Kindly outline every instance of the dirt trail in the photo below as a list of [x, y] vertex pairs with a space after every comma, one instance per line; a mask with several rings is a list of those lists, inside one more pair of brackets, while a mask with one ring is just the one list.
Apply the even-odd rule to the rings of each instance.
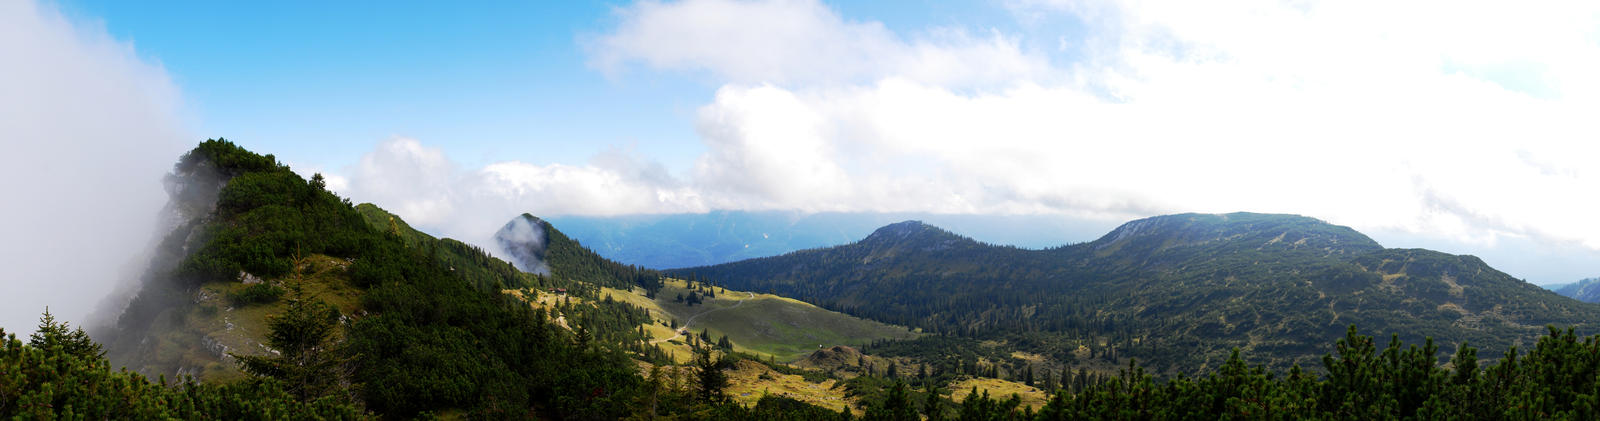
[[681, 338], [688, 332], [692, 323], [701, 316], [710, 313], [718, 311], [736, 308], [742, 306], [743, 303], [754, 298], [753, 292], [747, 292], [748, 298], [738, 300], [735, 305], [727, 307], [706, 310], [695, 314], [688, 319], [676, 332], [675, 336], [664, 339], [650, 341], [651, 345], [657, 344]]

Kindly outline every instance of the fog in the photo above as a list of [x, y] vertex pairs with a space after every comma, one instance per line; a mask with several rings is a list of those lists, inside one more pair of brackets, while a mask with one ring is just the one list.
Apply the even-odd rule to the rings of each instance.
[[548, 238], [544, 230], [542, 221], [526, 215], [522, 215], [513, 219], [495, 233], [494, 240], [503, 256], [508, 256], [511, 263], [521, 271], [546, 276], [550, 275], [550, 269], [544, 257]]
[[159, 65], [140, 59], [132, 45], [112, 39], [100, 25], [72, 22], [51, 6], [24, 1], [0, 2], [0, 55], [7, 64], [0, 67], [0, 157], [0, 239], [0, 325], [9, 333], [30, 334], [46, 307], [61, 320], [84, 325], [89, 314], [119, 283], [132, 281], [141, 273], [157, 229], [158, 213], [166, 198], [161, 181], [191, 138], [180, 119], [177, 90]]

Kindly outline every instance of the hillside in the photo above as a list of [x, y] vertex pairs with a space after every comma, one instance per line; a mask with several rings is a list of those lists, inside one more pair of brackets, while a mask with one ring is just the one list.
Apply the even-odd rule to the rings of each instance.
[[[256, 155], [224, 140], [211, 140], [185, 155], [170, 176], [173, 212], [183, 217], [161, 246], [143, 284], [113, 328], [97, 332], [111, 361], [155, 378], [259, 386], [267, 398], [278, 384], [319, 411], [364, 411], [384, 417], [405, 418], [428, 413], [450, 417], [494, 418], [615, 419], [647, 409], [660, 416], [695, 413], [698, 419], [745, 419], [746, 410], [809, 414], [806, 404], [742, 392], [737, 406], [679, 380], [653, 383], [636, 370], [639, 364], [683, 372], [696, 351], [683, 343], [710, 347], [716, 343], [687, 339], [717, 337], [732, 345], [715, 352], [719, 359], [790, 356], [821, 344], [851, 344], [915, 336], [908, 329], [863, 320], [772, 295], [745, 293], [663, 280], [657, 272], [606, 260], [540, 219], [525, 214], [507, 225], [521, 234], [500, 236], [514, 263], [501, 260], [474, 246], [421, 233], [396, 216], [372, 204], [355, 205], [325, 190], [320, 176], [305, 181], [270, 155]], [[786, 372], [740, 382], [740, 388], [784, 386], [813, 391]], [[648, 298], [658, 293], [704, 293], [695, 304]], [[283, 341], [317, 332], [318, 345], [278, 345]], [[824, 406], [840, 408], [838, 391], [815, 396]], [[689, 327], [681, 332], [652, 328], [679, 318]], [[281, 323], [319, 322], [323, 327], [284, 331]]]
[[[113, 327], [95, 333], [114, 366], [126, 366], [150, 376], [179, 380], [191, 374], [208, 383], [241, 382], [240, 358], [271, 358], [285, 351], [267, 346], [274, 340], [273, 322], [303, 302], [326, 303], [336, 346], [325, 351], [346, 362], [313, 378], [320, 384], [344, 391], [308, 396], [358, 403], [363, 409], [387, 416], [408, 417], [425, 411], [470, 414], [482, 417], [612, 418], [627, 413], [631, 391], [642, 381], [633, 371], [628, 357], [649, 358], [649, 354], [621, 346], [644, 338], [632, 329], [600, 329], [607, 324], [634, 326], [646, 319], [644, 313], [623, 305], [602, 305], [583, 316], [595, 324], [594, 339], [605, 347], [576, 347], [574, 335], [551, 325], [546, 314], [499, 293], [500, 289], [565, 287], [581, 294], [599, 289], [576, 279], [528, 275], [470, 245], [423, 235], [374, 205], [356, 206], [324, 189], [320, 176], [305, 181], [271, 156], [252, 153], [224, 140], [209, 140], [182, 157], [169, 178], [170, 210], [178, 222], [159, 247], [141, 286]], [[572, 274], [603, 273], [575, 263], [566, 269]], [[610, 391], [579, 400], [569, 399], [579, 391]]]
[[[495, 233], [496, 242], [517, 267], [525, 271], [544, 271], [554, 277], [602, 287], [591, 296], [616, 301], [644, 310], [654, 322], [644, 325], [652, 334], [651, 344], [665, 348], [681, 362], [691, 356], [691, 333], [715, 338], [727, 337], [736, 351], [788, 361], [799, 358], [819, 346], [866, 344], [876, 340], [915, 337], [908, 329], [858, 318], [820, 308], [807, 303], [774, 295], [732, 290], [690, 280], [662, 278], [658, 272], [612, 262], [572, 240], [550, 223], [527, 213], [514, 218]], [[571, 298], [542, 291], [525, 290], [516, 294], [532, 301]]]
[[[680, 327], [692, 332], [704, 332], [712, 338], [728, 337], [736, 350], [764, 357], [771, 356], [782, 362], [795, 361], [821, 347], [841, 345], [860, 345], [886, 339], [903, 339], [917, 336], [907, 328], [866, 320], [821, 308], [805, 302], [779, 296], [707, 286], [695, 288], [683, 280], [668, 280], [651, 301], [670, 322], [677, 321]], [[693, 306], [675, 299], [697, 291], [715, 291], [714, 295]]]
[[677, 276], [698, 276], [732, 288], [770, 291], [867, 318], [984, 340], [995, 340], [1066, 363], [1092, 358], [1115, 362], [1134, 357], [1162, 371], [1196, 371], [1218, 366], [1236, 347], [1280, 370], [1294, 363], [1311, 368], [1328, 349], [1323, 338], [1335, 337], [1352, 323], [1384, 337], [1393, 332], [1413, 343], [1432, 336], [1448, 351], [1466, 340], [1493, 356], [1513, 345], [1528, 346], [1548, 323], [1593, 332], [1600, 309], [1566, 299], [1490, 268], [1477, 258], [1417, 249], [1386, 249], [1355, 230], [1300, 216], [1239, 213], [1222, 215], [1182, 214], [1131, 221], [1092, 242], [1039, 250], [986, 245], [913, 220], [883, 227], [855, 244], [669, 272]]
[[1600, 278], [1587, 278], [1574, 283], [1562, 285], [1554, 289], [1557, 294], [1588, 303], [1600, 303]]

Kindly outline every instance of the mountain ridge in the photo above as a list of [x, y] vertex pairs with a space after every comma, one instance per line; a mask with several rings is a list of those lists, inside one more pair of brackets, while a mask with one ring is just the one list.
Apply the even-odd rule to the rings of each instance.
[[1588, 333], [1600, 317], [1600, 310], [1562, 298], [1491, 268], [1480, 259], [1421, 249], [1388, 249], [1353, 229], [1298, 215], [1234, 213], [1166, 215], [1131, 221], [1090, 242], [1037, 251], [972, 243], [971, 247], [943, 247], [940, 236], [926, 241], [885, 242], [887, 238], [918, 239], [913, 233], [942, 231], [936, 227], [898, 224], [855, 243], [724, 264], [668, 271], [676, 275], [693, 274], [734, 288], [772, 291], [858, 316], [945, 333], [1026, 344], [1024, 349], [1070, 361], [1080, 347], [1174, 367], [1203, 367], [1220, 362], [1230, 347], [1264, 351], [1273, 366], [1312, 365], [1325, 349], [1314, 347], [1315, 338], [1335, 336], [1351, 323], [1368, 330], [1401, 333], [1409, 342], [1429, 335], [1447, 344], [1471, 341], [1493, 354], [1515, 344], [1527, 345], [1545, 323], [1572, 325]]
[[1600, 303], [1600, 277], [1595, 278], [1588, 278], [1569, 284], [1563, 285], [1553, 290], [1558, 294], [1589, 303]]

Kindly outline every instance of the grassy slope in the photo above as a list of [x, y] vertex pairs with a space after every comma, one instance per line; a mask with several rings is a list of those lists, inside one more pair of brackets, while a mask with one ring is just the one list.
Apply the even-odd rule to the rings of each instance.
[[[681, 325], [693, 318], [692, 329], [696, 333], [708, 328], [714, 339], [727, 335], [737, 351], [778, 358], [784, 361], [792, 361], [808, 354], [819, 346], [846, 345], [858, 346], [878, 339], [911, 337], [916, 335], [906, 329], [834, 312], [800, 301], [774, 295], [729, 291], [692, 308], [676, 302], [672, 298], [688, 292], [684, 280], [669, 280], [654, 300], [645, 297], [643, 291], [637, 288], [627, 291], [604, 287], [604, 292], [619, 300], [650, 310], [657, 321], [669, 323], [675, 318]], [[373, 227], [388, 230], [391, 219], [408, 244], [419, 244], [433, 238], [412, 228], [401, 219], [371, 204], [361, 204], [356, 207]], [[674, 355], [676, 360], [684, 363], [693, 355], [684, 338], [657, 343]], [[646, 327], [657, 340], [674, 337], [672, 329], [660, 323]], [[527, 283], [532, 284], [531, 275], [520, 274]]]
[[739, 361], [729, 373], [729, 386], [726, 392], [734, 401], [744, 405], [753, 405], [765, 395], [771, 395], [787, 397], [836, 411], [846, 408], [859, 415], [858, 400], [854, 397], [847, 396], [845, 388], [837, 386], [837, 380], [827, 379], [817, 383], [808, 382], [803, 376], [779, 373], [764, 365], [749, 361]]
[[[824, 309], [800, 301], [773, 295], [719, 289], [715, 298], [706, 300], [701, 305], [687, 306], [674, 300], [678, 294], [687, 295], [686, 283], [682, 280], [668, 279], [654, 300], [644, 297], [642, 291], [625, 292], [613, 289], [606, 289], [613, 297], [649, 309], [657, 320], [667, 322], [676, 319], [681, 327], [686, 322], [695, 334], [707, 329], [714, 340], [726, 334], [737, 350], [786, 362], [802, 358], [821, 346], [846, 345], [858, 346], [878, 339], [911, 337], [918, 335], [904, 328], [863, 319]], [[672, 331], [658, 324], [651, 330], [661, 339], [671, 336]], [[675, 344], [664, 342], [663, 347]]]
[[1012, 394], [1016, 394], [1020, 397], [1022, 406], [1031, 407], [1035, 410], [1042, 408], [1049, 399], [1048, 394], [1037, 388], [1017, 382], [990, 378], [973, 378], [969, 377], [956, 382], [948, 386], [951, 392], [949, 396], [954, 402], [962, 402], [969, 396], [975, 387], [979, 394], [987, 392], [992, 399], [1003, 400], [1008, 399]]

